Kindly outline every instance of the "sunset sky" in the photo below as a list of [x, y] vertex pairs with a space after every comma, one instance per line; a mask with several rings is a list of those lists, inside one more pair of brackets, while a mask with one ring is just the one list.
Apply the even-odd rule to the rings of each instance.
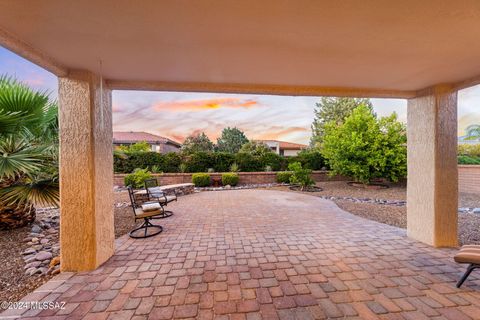
[[[144, 131], [168, 137], [181, 142], [190, 134], [203, 131], [214, 141], [223, 128], [236, 126], [245, 132], [249, 139], [274, 139], [307, 144], [311, 134], [310, 126], [312, 121], [315, 102], [319, 101], [319, 97], [303, 97], [201, 93], [125, 91], [113, 91], [113, 125], [115, 131]], [[36, 89], [47, 90], [54, 100], [57, 96], [57, 80], [55, 76], [5, 49], [0, 46], [0, 74], [12, 75]], [[463, 134], [465, 127], [471, 124], [480, 124], [480, 86], [462, 90], [459, 94], [459, 135]], [[400, 121], [406, 121], [406, 100], [394, 99], [372, 99], [375, 112], [380, 116], [387, 115], [394, 111], [398, 113]]]

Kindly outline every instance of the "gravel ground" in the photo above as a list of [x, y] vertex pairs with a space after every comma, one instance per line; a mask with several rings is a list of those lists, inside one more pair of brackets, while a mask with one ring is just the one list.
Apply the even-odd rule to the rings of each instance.
[[2, 264], [0, 270], [0, 302], [5, 301], [17, 301], [22, 297], [35, 289], [52, 277], [48, 275], [40, 277], [36, 276], [27, 276], [24, 272], [24, 261], [21, 253], [29, 247], [26, 242], [23, 241], [30, 231], [31, 227], [24, 227], [18, 229], [6, 231], [0, 231], [0, 260]]
[[[24, 270], [25, 263], [22, 257], [22, 252], [26, 250], [29, 246], [23, 240], [29, 233], [32, 227], [25, 227], [7, 231], [0, 231], [0, 260], [2, 264], [0, 268], [0, 302], [5, 301], [17, 301], [40, 286], [53, 276], [47, 275], [37, 276], [39, 275], [29, 276], [25, 275]], [[131, 207], [115, 207], [114, 211], [115, 217], [115, 237], [117, 238], [133, 229], [134, 223], [133, 215]], [[115, 192], [115, 203], [120, 203], [128, 201], [128, 193], [124, 192]]]
[[[359, 203], [346, 200], [335, 200], [334, 202], [342, 209], [356, 215], [383, 223], [402, 228], [406, 228], [407, 221], [406, 206], [399, 207], [386, 205], [364, 203]], [[337, 181], [335, 182], [321, 182], [316, 184], [324, 189], [322, 192], [314, 193], [306, 193], [315, 196], [347, 196], [359, 198], [374, 198], [390, 200], [406, 200], [406, 187], [401, 185], [392, 185], [387, 189], [374, 190], [354, 187], [348, 185], [343, 181]], [[471, 213], [463, 214], [459, 214], [458, 224], [459, 242], [461, 245], [468, 244], [480, 244], [480, 215]], [[459, 207], [480, 207], [480, 194], [459, 193]], [[283, 187], [283, 190], [288, 190], [288, 188]]]

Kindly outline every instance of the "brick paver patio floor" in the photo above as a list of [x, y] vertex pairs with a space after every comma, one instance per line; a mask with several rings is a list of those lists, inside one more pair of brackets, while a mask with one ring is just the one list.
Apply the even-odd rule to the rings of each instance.
[[[207, 192], [186, 196], [171, 206], [176, 215], [160, 221], [165, 232], [152, 238], [134, 240], [124, 236], [118, 241], [115, 255], [96, 271], [84, 273], [63, 273], [26, 297], [25, 301], [50, 301], [65, 302], [65, 309], [25, 311], [21, 318], [74, 319], [170, 319], [175, 318], [210, 319], [325, 319], [333, 318], [382, 319], [480, 319], [480, 273], [473, 274], [462, 289], [455, 289], [455, 282], [464, 270], [464, 266], [457, 266], [452, 259], [455, 250], [433, 248], [407, 238], [403, 230], [360, 218], [345, 212], [329, 201], [302, 194], [263, 190]], [[0, 316], [5, 318], [15, 313], [9, 309]]]

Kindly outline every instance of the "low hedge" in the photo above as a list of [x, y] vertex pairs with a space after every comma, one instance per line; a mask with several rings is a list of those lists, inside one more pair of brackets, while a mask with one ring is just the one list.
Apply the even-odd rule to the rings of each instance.
[[305, 150], [300, 152], [297, 156], [289, 157], [284, 157], [272, 152], [260, 155], [253, 155], [250, 153], [240, 152], [235, 154], [223, 152], [199, 152], [188, 154], [175, 153], [173, 152], [164, 154], [153, 152], [147, 152], [129, 153], [122, 155], [114, 154], [114, 172], [119, 173], [132, 173], [136, 168], [149, 169], [155, 167], [156, 171], [167, 173], [185, 172], [189, 173], [202, 172], [207, 172], [209, 168], [213, 168], [215, 172], [228, 172], [234, 163], [238, 164], [239, 171], [246, 172], [258, 172], [265, 171], [265, 167], [270, 167], [274, 171], [279, 171], [286, 170], [289, 164], [295, 162], [300, 162], [304, 168], [315, 170], [319, 170], [326, 165], [324, 160], [319, 151]]
[[228, 185], [232, 186], [236, 186], [237, 185], [239, 181], [239, 177], [237, 173], [223, 173], [222, 176], [222, 183], [224, 186]]
[[471, 165], [480, 165], [480, 157], [476, 156], [463, 155], [459, 155], [458, 158], [458, 164]]
[[210, 175], [206, 173], [196, 173], [192, 174], [192, 183], [197, 187], [206, 187], [210, 185]]
[[293, 173], [289, 171], [283, 171], [281, 172], [277, 172], [276, 175], [276, 181], [279, 183], [290, 183], [290, 179]]

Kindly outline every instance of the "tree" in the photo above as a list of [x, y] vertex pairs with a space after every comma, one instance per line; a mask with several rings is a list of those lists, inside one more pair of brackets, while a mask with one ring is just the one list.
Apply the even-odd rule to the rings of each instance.
[[273, 153], [273, 150], [264, 143], [259, 141], [250, 141], [244, 144], [243, 144], [239, 151], [240, 152], [247, 153], [251, 154], [255, 156], [263, 156], [270, 153]]
[[215, 149], [213, 143], [204, 132], [201, 133], [196, 135], [192, 135], [186, 138], [182, 146], [182, 152], [189, 154], [191, 153], [200, 152], [211, 152]]
[[325, 125], [332, 121], [339, 125], [343, 123], [345, 119], [352, 113], [355, 108], [361, 105], [366, 106], [370, 111], [374, 111], [372, 105], [369, 99], [355, 98], [322, 97], [319, 103], [316, 103], [316, 106], [314, 110], [314, 120], [311, 127], [312, 131], [312, 135], [310, 145], [313, 148], [321, 148], [325, 132]]
[[151, 147], [150, 146], [146, 141], [141, 141], [143, 142], [138, 142], [134, 144], [128, 145], [122, 145], [118, 147], [118, 150], [122, 151], [126, 153], [130, 153], [147, 152], [151, 151]]
[[369, 106], [361, 105], [354, 110], [351, 115], [346, 118], [344, 124], [338, 125], [334, 120], [326, 124], [322, 153], [331, 168], [331, 173], [353, 177], [356, 181], [367, 184], [375, 178], [384, 178], [395, 182], [406, 175], [407, 166], [406, 143], [406, 126], [398, 121], [395, 113], [390, 116], [378, 119]]
[[0, 157], [0, 229], [10, 229], [23, 226], [34, 221], [36, 216], [35, 205], [57, 205], [59, 200], [58, 171], [58, 112], [57, 105], [49, 101], [48, 94], [32, 90], [27, 86], [7, 76], [1, 76], [0, 81], [0, 153], [3, 157]]
[[237, 153], [243, 145], [249, 141], [245, 135], [242, 131], [235, 127], [233, 128], [227, 127], [222, 130], [221, 136], [217, 139], [217, 143], [216, 150], [222, 152]]

